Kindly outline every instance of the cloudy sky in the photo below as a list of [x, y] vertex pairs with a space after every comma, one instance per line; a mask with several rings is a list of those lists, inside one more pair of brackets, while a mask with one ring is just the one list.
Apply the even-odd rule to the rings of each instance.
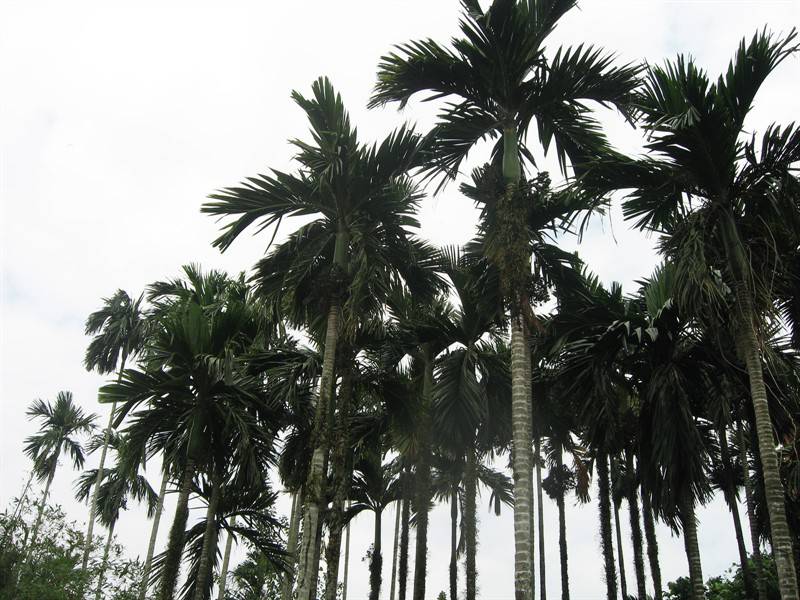
[[[403, 112], [365, 109], [378, 59], [394, 43], [424, 36], [444, 40], [457, 31], [458, 0], [363, 0], [271, 2], [50, 2], [0, 2], [0, 238], [0, 507], [20, 491], [29, 464], [21, 455], [23, 439], [35, 430], [23, 413], [33, 398], [53, 398], [59, 390], [71, 390], [82, 407], [107, 417], [95, 396], [104, 379], [84, 371], [81, 362], [87, 342], [82, 330], [86, 316], [119, 287], [137, 295], [150, 281], [176, 275], [181, 264], [193, 262], [234, 272], [248, 269], [264, 252], [266, 239], [243, 237], [223, 256], [210, 246], [218, 225], [198, 211], [208, 193], [270, 167], [289, 168], [291, 151], [285, 140], [306, 134], [302, 113], [289, 99], [290, 89], [306, 92], [317, 76], [327, 74], [342, 94], [363, 139], [376, 139], [407, 119], [424, 129], [432, 123], [432, 106], [411, 105]], [[714, 74], [724, 68], [738, 41], [763, 25], [784, 32], [799, 22], [800, 3], [793, 0], [586, 0], [561, 23], [550, 45], [592, 42], [617, 52], [621, 60], [658, 62], [679, 52], [692, 54]], [[583, 241], [579, 251], [603, 280], [628, 284], [651, 271], [656, 261], [651, 240], [628, 230], [615, 209], [610, 220], [597, 223]], [[485, 497], [480, 505], [479, 587], [484, 600], [513, 598], [513, 530], [509, 510], [498, 518], [489, 513]], [[602, 582], [595, 506], [570, 506], [567, 514], [573, 599], [599, 598]], [[460, 244], [470, 239], [477, 214], [451, 185], [443, 194], [426, 200], [421, 211], [422, 235], [437, 244]], [[757, 131], [772, 121], [787, 123], [797, 116], [800, 64], [796, 58], [781, 67], [762, 90], [748, 126]], [[731, 521], [719, 500], [700, 511], [700, 541], [706, 577], [723, 572], [736, 558]], [[437, 507], [432, 516], [428, 591], [431, 598], [447, 587], [448, 511]], [[371, 521], [366, 515], [354, 522], [349, 598], [361, 600], [367, 596], [367, 563], [361, 560], [371, 539]], [[141, 511], [125, 513], [116, 531], [131, 555], [144, 554], [148, 532]], [[659, 529], [664, 582], [687, 572], [682, 542], [663, 528]], [[545, 502], [549, 595], [559, 595], [556, 506]], [[73, 472], [64, 464], [53, 485], [54, 497], [79, 522], [87, 510], [72, 499]], [[602, 113], [610, 136], [621, 149], [637, 151], [642, 137], [611, 113]], [[385, 512], [384, 548], [390, 548], [394, 512]], [[552, 160], [539, 163], [555, 172]], [[628, 564], [629, 587], [635, 576]], [[384, 582], [391, 563], [386, 557]]]

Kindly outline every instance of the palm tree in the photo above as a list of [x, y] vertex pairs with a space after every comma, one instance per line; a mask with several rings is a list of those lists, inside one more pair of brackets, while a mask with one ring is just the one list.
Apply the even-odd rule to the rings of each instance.
[[[205, 476], [216, 502], [229, 473], [227, 466], [240, 459], [234, 476], [256, 481], [266, 467], [273, 445], [276, 407], [266, 400], [262, 378], [248, 372], [245, 354], [264, 336], [257, 310], [242, 282], [231, 280], [216, 271], [205, 274], [196, 267], [185, 267], [188, 284], [173, 282], [153, 284], [151, 298], [159, 303], [157, 324], [148, 340], [146, 370], [126, 369], [120, 382], [102, 387], [100, 397], [102, 402], [123, 402], [117, 421], [132, 413], [126, 433], [140, 455], [164, 452], [164, 459], [178, 475], [179, 484], [177, 505], [162, 572], [159, 599], [169, 600], [173, 597], [184, 542], [189, 498], [196, 478]], [[208, 577], [208, 544], [203, 567], [199, 572], [201, 577]]]
[[[433, 457], [432, 488], [436, 499], [450, 502], [451, 514], [450, 600], [457, 600], [457, 559], [462, 550], [467, 554], [466, 564], [467, 578], [466, 586], [467, 598], [474, 600], [477, 586], [477, 574], [475, 566], [475, 555], [477, 546], [476, 533], [477, 528], [476, 509], [477, 488], [479, 484], [487, 488], [490, 492], [489, 503], [496, 515], [500, 515], [501, 505], [513, 506], [512, 487], [511, 480], [504, 474], [482, 464], [468, 464], [465, 457], [476, 456], [474, 451], [470, 454], [465, 450], [461, 456], [448, 455], [452, 444], [445, 444]], [[459, 511], [461, 515], [461, 532], [459, 533]]]
[[[141, 310], [142, 296], [134, 301], [124, 290], [118, 290], [112, 297], [103, 299], [103, 307], [88, 316], [85, 327], [85, 334], [94, 336], [87, 349], [84, 364], [87, 370], [94, 370], [103, 375], [118, 371], [120, 378], [125, 367], [127, 360], [140, 350], [146, 337], [147, 322]], [[102, 447], [94, 488], [93, 496], [90, 502], [87, 530], [81, 569], [86, 570], [93, 537], [93, 533], [99, 490], [102, 480], [109, 439], [115, 415], [115, 406], [112, 405], [107, 426], [105, 430], [105, 442]]]
[[416, 92], [430, 92], [429, 98], [454, 96], [456, 100], [443, 108], [436, 130], [435, 157], [431, 164], [434, 171], [455, 177], [464, 158], [480, 140], [499, 138], [493, 154], [502, 165], [503, 193], [496, 198], [500, 217], [490, 232], [487, 254], [500, 269], [501, 290], [511, 312], [514, 446], [513, 463], [515, 490], [515, 587], [518, 600], [526, 600], [533, 595], [532, 566], [531, 479], [530, 386], [526, 384], [529, 362], [526, 346], [530, 306], [527, 292], [530, 269], [525, 213], [528, 205], [518, 192], [523, 172], [520, 156], [531, 157], [525, 142], [531, 122], [536, 121], [540, 142], [545, 152], [553, 141], [563, 170], [569, 159], [575, 166], [610, 148], [583, 101], [594, 101], [621, 107], [636, 84], [637, 67], [613, 67], [611, 57], [589, 45], [557, 50], [550, 60], [544, 53], [544, 42], [562, 16], [576, 5], [576, 0], [495, 0], [485, 12], [476, 0], [462, 0], [461, 38], [453, 39], [451, 50], [430, 39], [403, 44], [381, 59], [372, 107], [396, 101], [404, 105]]
[[353, 501], [346, 516], [351, 519], [362, 511], [369, 510], [374, 514], [374, 535], [369, 567], [370, 577], [370, 585], [369, 600], [378, 600], [382, 581], [381, 574], [383, 562], [381, 540], [381, 516], [384, 509], [399, 498], [399, 480], [397, 476], [397, 465], [393, 463], [382, 463], [382, 453], [379, 445], [365, 448], [355, 466], [351, 491]]
[[765, 31], [758, 32], [749, 43], [743, 39], [726, 72], [714, 82], [691, 60], [682, 56], [661, 66], [649, 67], [645, 85], [635, 98], [638, 118], [651, 133], [648, 147], [652, 156], [638, 160], [617, 159], [600, 162], [583, 183], [594, 192], [604, 189], [633, 189], [624, 205], [624, 214], [641, 228], [662, 233], [662, 250], [678, 269], [679, 298], [690, 313], [708, 318], [728, 311], [726, 293], [733, 303], [731, 332], [740, 358], [748, 373], [773, 543], [782, 599], [798, 597], [798, 586], [764, 379], [760, 338], [764, 337], [762, 316], [774, 310], [775, 299], [769, 281], [763, 281], [753, 265], [763, 264], [763, 257], [780, 262], [772, 253], [775, 233], [790, 223], [797, 230], [796, 178], [792, 171], [800, 146], [800, 130], [770, 125], [758, 143], [744, 123], [759, 90], [772, 70], [798, 50], [795, 30], [780, 38]]
[[168, 485], [170, 479], [169, 468], [167, 464], [162, 466], [163, 473], [158, 495], [158, 500], [153, 515], [153, 520], [149, 542], [146, 556], [142, 571], [142, 579], [139, 591], [138, 600], [145, 600], [150, 581], [150, 572], [162, 514]]
[[35, 547], [44, 509], [62, 452], [70, 455], [74, 468], [81, 469], [85, 461], [84, 450], [77, 436], [88, 434], [93, 430], [96, 417], [93, 413], [88, 415], [74, 403], [72, 393], [67, 390], [57, 393], [55, 403], [38, 399], [33, 402], [26, 413], [30, 419], [37, 419], [41, 423], [38, 433], [26, 438], [24, 452], [33, 460], [37, 479], [41, 481], [46, 479], [43, 495], [39, 505], [37, 515], [28, 544], [28, 557], [30, 557]]
[[[409, 129], [401, 128], [378, 145], [366, 147], [359, 143], [341, 99], [327, 79], [321, 78], [312, 85], [312, 99], [294, 91], [292, 98], [306, 112], [311, 126], [313, 143], [293, 141], [300, 170], [295, 175], [279, 172], [250, 179], [244, 187], [230, 188], [212, 196], [214, 201], [204, 205], [203, 212], [219, 216], [237, 216], [214, 243], [224, 251], [249, 225], [260, 221], [259, 230], [278, 224], [285, 218], [297, 215], [315, 215], [316, 219], [300, 228], [271, 256], [291, 263], [294, 269], [274, 270], [276, 261], [268, 257], [260, 267], [258, 276], [263, 291], [277, 290], [286, 316], [302, 325], [312, 321], [306, 314], [309, 304], [294, 300], [316, 294], [315, 306], [322, 304], [326, 314], [323, 341], [324, 355], [313, 437], [314, 456], [306, 488], [306, 501], [299, 567], [298, 596], [300, 600], [310, 600], [318, 563], [315, 547], [325, 490], [323, 470], [329, 449], [331, 433], [326, 416], [334, 405], [334, 375], [342, 309], [348, 314], [348, 294], [368, 280], [355, 276], [350, 266], [360, 259], [370, 257], [373, 276], [414, 269], [414, 261], [408, 262], [409, 228], [417, 227], [413, 215], [419, 197], [414, 187], [404, 174], [421, 161], [422, 138]], [[317, 259], [322, 255], [331, 256], [331, 262], [323, 264]]]
[[408, 445], [413, 446], [414, 478], [413, 508], [416, 514], [416, 527], [413, 600], [424, 600], [427, 574], [428, 528], [430, 506], [432, 497], [431, 480], [431, 460], [433, 445], [433, 420], [432, 409], [435, 385], [434, 372], [437, 358], [451, 342], [450, 338], [452, 306], [441, 297], [431, 300], [411, 294], [407, 289], [395, 286], [386, 306], [393, 321], [389, 336], [393, 343], [391, 350], [394, 365], [398, 365], [407, 356], [411, 357], [410, 373], [412, 382], [408, 406], [414, 406], [414, 413], [410, 420]]
[[[96, 436], [87, 444], [87, 449], [91, 452], [101, 448], [111, 448], [117, 454], [117, 462], [115, 466], [105, 470], [99, 491], [95, 499], [98, 503], [100, 522], [109, 529], [98, 577], [96, 592], [96, 600], [102, 599], [103, 583], [115, 527], [120, 515], [120, 511], [125, 510], [129, 499], [145, 502], [148, 517], [152, 517], [158, 502], [158, 497], [144, 476], [139, 474], [137, 457], [129, 455], [129, 447], [125, 438], [116, 433], [110, 435]], [[76, 499], [80, 502], [86, 502], [92, 496], [99, 468], [86, 470], [79, 478], [76, 484]]]

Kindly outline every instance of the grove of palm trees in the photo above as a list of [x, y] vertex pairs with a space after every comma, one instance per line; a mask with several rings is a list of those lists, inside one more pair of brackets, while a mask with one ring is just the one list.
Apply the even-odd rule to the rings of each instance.
[[[32, 48], [12, 105], [20, 111], [3, 200], [10, 240], [26, 239], [28, 258], [9, 242], [3, 280], [3, 431], [0, 600], [477, 600], [663, 600], [800, 600], [800, 289], [800, 130], [795, 124], [800, 37], [777, 4], [655, 2], [649, 17], [630, 3], [589, 0], [454, 0], [435, 5], [318, 3], [257, 9], [193, 7], [123, 15], [123, 9], [61, 15], [77, 28], [34, 44], [22, 33], [36, 21], [20, 7], [20, 30], [9, 33], [10, 48]], [[51, 112], [22, 98], [46, 96], [46, 69], [56, 73]], [[286, 99], [264, 116], [263, 98]], [[20, 208], [16, 193], [44, 199]]]

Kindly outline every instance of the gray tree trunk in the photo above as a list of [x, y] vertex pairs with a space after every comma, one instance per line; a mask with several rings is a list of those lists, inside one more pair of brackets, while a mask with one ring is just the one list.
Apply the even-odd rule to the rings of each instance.
[[[223, 558], [223, 561], [220, 573], [218, 585], [218, 600], [224, 600], [231, 554], [232, 550], [233, 535], [228, 531]], [[232, 526], [235, 526], [236, 520], [235, 516], [232, 521]]]
[[352, 450], [350, 446], [350, 426], [353, 377], [351, 361], [352, 357], [350, 351], [340, 352], [342, 367], [340, 394], [337, 402], [336, 427], [334, 434], [335, 444], [332, 453], [333, 489], [334, 497], [327, 521], [328, 531], [328, 542], [326, 550], [326, 577], [325, 600], [336, 600], [337, 596], [340, 555], [345, 504], [349, 495], [352, 477]]
[[721, 230], [727, 258], [735, 279], [736, 306], [737, 316], [735, 333], [738, 354], [745, 364], [749, 379], [759, 455], [761, 459], [765, 496], [769, 517], [773, 552], [778, 578], [778, 583], [782, 600], [798, 600], [798, 585], [790, 533], [786, 515], [784, 491], [780, 476], [779, 464], [766, 390], [763, 377], [759, 319], [755, 313], [750, 285], [753, 280], [750, 264], [733, 215], [724, 215]]
[[419, 440], [419, 448], [415, 481], [416, 485], [415, 499], [417, 516], [416, 529], [415, 567], [414, 573], [413, 600], [425, 600], [427, 565], [427, 551], [428, 513], [431, 495], [430, 466], [431, 440], [430, 406], [432, 401], [433, 381], [433, 366], [434, 360], [431, 349], [426, 346], [423, 351], [425, 357], [423, 395], [423, 405], [420, 411], [418, 436]]
[[139, 591], [138, 600], [145, 600], [149, 584], [149, 578], [160, 522], [161, 517], [163, 510], [167, 486], [169, 479], [168, 470], [164, 470], [157, 504], [153, 519], [150, 538], [146, 557], [143, 569], [142, 580]]
[[[340, 313], [338, 301], [332, 301], [327, 320], [319, 398], [316, 409], [313, 440], [315, 445], [305, 489], [305, 497], [302, 536], [298, 558], [298, 571], [297, 600], [314, 600], [316, 593], [315, 584], [318, 575], [319, 557], [317, 542], [320, 532], [320, 516], [326, 493], [326, 478], [325, 467], [329, 446], [329, 428], [328, 413], [333, 404], [335, 361], [339, 330]], [[337, 235], [337, 247], [341, 244]]]
[[[629, 518], [631, 530], [631, 538], [634, 556], [634, 564], [637, 586], [637, 596], [639, 600], [646, 600], [647, 596], [646, 591], [646, 580], [644, 564], [644, 554], [642, 532], [640, 521], [640, 514], [638, 498], [638, 486], [634, 485], [630, 485], [628, 489], [627, 498], [629, 509]], [[625, 459], [626, 457], [627, 469], [631, 477], [634, 475], [634, 464], [632, 452], [626, 451]]]
[[766, 582], [762, 572], [762, 558], [758, 527], [755, 517], [755, 505], [751, 480], [747, 452], [748, 444], [741, 419], [738, 423], [737, 433], [739, 445], [740, 459], [742, 465], [747, 513], [752, 547], [752, 554], [754, 561], [754, 573], [758, 600], [767, 600], [767, 595]]
[[[81, 569], [85, 571], [87, 566], [92, 543], [94, 525], [96, 516], [99, 489], [104, 475], [104, 468], [111, 431], [116, 409], [116, 402], [113, 402], [111, 409], [108, 424], [104, 432], [104, 439], [90, 503], [87, 530], [84, 547]], [[122, 372], [124, 368], [124, 359], [117, 381], [121, 381]]]
[[408, 576], [408, 561], [409, 539], [410, 517], [410, 502], [406, 497], [402, 502], [401, 527], [399, 565], [398, 600], [406, 600], [406, 596]]
[[691, 600], [703, 600], [705, 597], [705, 591], [697, 533], [697, 523], [693, 503], [684, 501], [681, 507], [681, 520], [685, 547], [689, 568], [689, 577], [691, 588]]
[[185, 467], [182, 476], [177, 500], [175, 513], [169, 535], [158, 595], [158, 600], [173, 600], [175, 588], [180, 571], [181, 559], [185, 542], [185, 529], [189, 513], [188, 502], [195, 470], [194, 462], [190, 460]]
[[607, 600], [617, 600], [617, 588], [616, 569], [614, 556], [611, 508], [611, 497], [608, 464], [608, 457], [604, 454], [600, 454], [596, 460], [597, 474], [598, 478], [601, 545], [604, 562], [604, 570], [607, 596]]
[[530, 364], [527, 358], [525, 330], [521, 315], [512, 320], [511, 332], [512, 424], [514, 512], [515, 552], [515, 600], [529, 600], [533, 599], [532, 546], [532, 474], [530, 413], [529, 408], [526, 372], [530, 370]]
[[116, 522], [112, 522], [109, 528], [100, 570], [98, 576], [98, 580], [95, 597], [95, 600], [102, 600], [102, 596], [105, 573], [107, 569], [108, 559], [113, 538], [113, 534]]
[[395, 519], [394, 536], [392, 550], [392, 565], [390, 589], [390, 600], [395, 600], [398, 550], [400, 524], [400, 502], [395, 502]]
[[194, 600], [205, 600], [207, 590], [210, 586], [213, 566], [212, 556], [216, 554], [218, 542], [218, 531], [216, 519], [220, 500], [223, 492], [222, 488], [221, 477], [215, 475], [212, 479], [211, 495], [207, 506], [205, 528], [201, 553], [198, 564], [197, 577], [195, 584]]
[[615, 524], [617, 548], [618, 548], [618, 563], [620, 579], [620, 590], [622, 594], [622, 598], [627, 598], [628, 594], [625, 567], [624, 554], [622, 545], [621, 524], [620, 526], [619, 508], [615, 501], [613, 511]]
[[[347, 592], [349, 576], [349, 566], [350, 544], [350, 523], [346, 524], [345, 541], [345, 551], [344, 564], [343, 577], [342, 600], [347, 600]], [[348, 501], [348, 508], [352, 504]]]
[[476, 508], [477, 496], [477, 461], [474, 447], [467, 449], [465, 476], [464, 528], [465, 532], [465, 567], [466, 589], [466, 600], [475, 600], [477, 584], [476, 553], [477, 549], [477, 512]]
[[458, 567], [457, 558], [458, 536], [458, 496], [457, 489], [451, 490], [450, 507], [451, 542], [449, 572], [450, 600], [457, 600], [457, 583]]
[[382, 562], [381, 533], [381, 510], [379, 509], [374, 512], [374, 533], [373, 550], [370, 565], [370, 589], [369, 600], [378, 600], [380, 595], [380, 590], [382, 582]]
[[648, 559], [652, 579], [654, 588], [654, 600], [662, 600], [663, 593], [662, 586], [657, 539], [655, 531], [655, 526], [650, 499], [646, 492], [643, 489], [642, 496], [643, 518]]
[[538, 436], [535, 441], [536, 463], [536, 484], [538, 524], [539, 558], [539, 572], [540, 594], [541, 600], [546, 600], [546, 573], [545, 568], [546, 564], [545, 555], [544, 522], [542, 485], [541, 460], [541, 443]]
[[289, 567], [289, 572], [284, 575], [284, 579], [281, 588], [281, 600], [291, 600], [293, 583], [293, 577], [297, 562], [297, 539], [299, 530], [300, 516], [302, 511], [303, 501], [302, 490], [293, 495], [290, 517], [290, 523], [287, 543], [287, 547]]

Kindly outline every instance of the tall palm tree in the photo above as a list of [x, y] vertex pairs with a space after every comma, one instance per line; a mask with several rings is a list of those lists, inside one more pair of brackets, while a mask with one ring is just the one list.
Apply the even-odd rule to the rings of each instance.
[[[103, 307], [88, 316], [85, 327], [85, 334], [93, 336], [85, 354], [84, 363], [87, 370], [94, 370], [103, 375], [118, 371], [120, 378], [128, 359], [134, 356], [141, 348], [146, 337], [147, 321], [141, 309], [142, 296], [134, 300], [124, 290], [119, 290], [109, 298], [103, 298]], [[115, 415], [115, 406], [112, 405], [107, 426], [104, 434], [106, 442], [102, 446], [93, 494], [90, 504], [86, 537], [81, 569], [86, 570], [93, 537], [93, 533], [99, 490], [102, 480], [109, 440]]]
[[[243, 187], [229, 188], [212, 196], [213, 201], [204, 205], [203, 211], [211, 215], [236, 217], [214, 243], [224, 251], [249, 225], [259, 222], [259, 231], [278, 224], [285, 218], [298, 215], [313, 215], [316, 219], [296, 231], [282, 247], [294, 269], [277, 271], [273, 269], [275, 262], [268, 257], [258, 273], [262, 288], [276, 290], [284, 297], [282, 305], [285, 310], [300, 296], [315, 296], [315, 306], [322, 305], [326, 317], [321, 325], [325, 333], [321, 337], [324, 355], [313, 437], [314, 456], [306, 488], [306, 500], [299, 566], [298, 596], [300, 600], [310, 600], [319, 560], [315, 550], [325, 492], [324, 466], [329, 451], [331, 432], [327, 416], [334, 404], [334, 370], [343, 308], [346, 315], [349, 293], [369, 279], [354, 276], [351, 266], [358, 259], [372, 258], [373, 276], [414, 269], [413, 261], [408, 262], [409, 228], [417, 227], [413, 216], [418, 198], [415, 188], [404, 174], [421, 161], [422, 138], [409, 129], [401, 128], [377, 145], [370, 147], [360, 144], [341, 99], [327, 79], [321, 78], [312, 85], [313, 96], [309, 99], [295, 91], [291, 97], [305, 111], [311, 126], [312, 142], [293, 141], [299, 166], [297, 175], [279, 172], [250, 179]], [[291, 309], [286, 315], [302, 325], [314, 320]], [[328, 254], [332, 261], [322, 265], [317, 257]], [[307, 312], [309, 304], [300, 301], [301, 312]], [[282, 256], [279, 247], [272, 256]]]
[[64, 453], [68, 453], [75, 469], [81, 469], [85, 461], [84, 450], [78, 436], [90, 433], [94, 427], [95, 415], [86, 413], [74, 403], [72, 393], [68, 391], [61, 391], [57, 395], [54, 403], [38, 399], [33, 402], [26, 413], [30, 419], [40, 420], [40, 427], [37, 433], [26, 438], [24, 451], [34, 462], [34, 467], [38, 481], [46, 480], [44, 491], [38, 508], [37, 515], [28, 543], [28, 558], [35, 548], [44, 510], [60, 457]]
[[760, 338], [764, 338], [763, 315], [774, 310], [775, 299], [771, 286], [752, 265], [763, 264], [765, 254], [773, 264], [781, 259], [772, 255], [775, 233], [790, 224], [797, 230], [797, 179], [792, 170], [800, 155], [800, 131], [793, 127], [769, 126], [760, 140], [751, 134], [745, 123], [758, 91], [772, 71], [799, 48], [794, 29], [786, 36], [774, 36], [764, 29], [747, 42], [743, 39], [726, 72], [714, 82], [692, 60], [681, 56], [660, 66], [649, 67], [645, 85], [636, 96], [637, 117], [650, 133], [648, 147], [652, 156], [638, 160], [605, 160], [586, 176], [589, 189], [633, 189], [624, 205], [624, 214], [641, 228], [662, 233], [662, 251], [678, 268], [679, 298], [692, 314], [708, 316], [729, 311], [726, 294], [732, 296], [731, 329], [740, 359], [746, 365], [768, 504], [773, 545], [782, 599], [798, 597], [797, 579], [764, 378]]
[[515, 587], [517, 600], [528, 600], [533, 594], [532, 571], [531, 474], [530, 387], [527, 383], [527, 318], [531, 310], [527, 293], [530, 268], [525, 214], [527, 201], [518, 192], [523, 173], [520, 157], [532, 158], [525, 140], [534, 120], [545, 152], [553, 141], [563, 170], [569, 159], [576, 166], [609, 147], [584, 102], [593, 101], [621, 107], [636, 84], [637, 67], [613, 67], [612, 57], [590, 46], [558, 49], [551, 60], [544, 52], [544, 43], [562, 16], [577, 4], [576, 0], [495, 0], [485, 12], [477, 0], [462, 0], [461, 37], [453, 40], [451, 50], [430, 39], [403, 44], [381, 59], [372, 107], [398, 101], [403, 105], [417, 92], [430, 92], [429, 98], [455, 97], [442, 111], [435, 132], [438, 141], [432, 169], [455, 178], [462, 161], [480, 140], [500, 138], [494, 149], [505, 184], [503, 192], [497, 199], [500, 217], [491, 231], [492, 238], [486, 253], [500, 268], [502, 293], [511, 313], [514, 445], [513, 466], [515, 486]]
[[[147, 510], [147, 516], [152, 518], [159, 498], [145, 477], [138, 473], [138, 462], [137, 457], [129, 455], [129, 447], [124, 437], [116, 433], [110, 435], [96, 436], [87, 444], [88, 451], [94, 451], [100, 448], [111, 448], [116, 454], [116, 465], [109, 469], [105, 469], [96, 500], [100, 509], [98, 515], [101, 522], [108, 530], [103, 556], [99, 572], [95, 596], [97, 600], [102, 598], [103, 584], [115, 526], [122, 510], [126, 510], [129, 499], [144, 502]], [[98, 469], [85, 470], [76, 483], [76, 499], [80, 502], [85, 502], [93, 496]]]

